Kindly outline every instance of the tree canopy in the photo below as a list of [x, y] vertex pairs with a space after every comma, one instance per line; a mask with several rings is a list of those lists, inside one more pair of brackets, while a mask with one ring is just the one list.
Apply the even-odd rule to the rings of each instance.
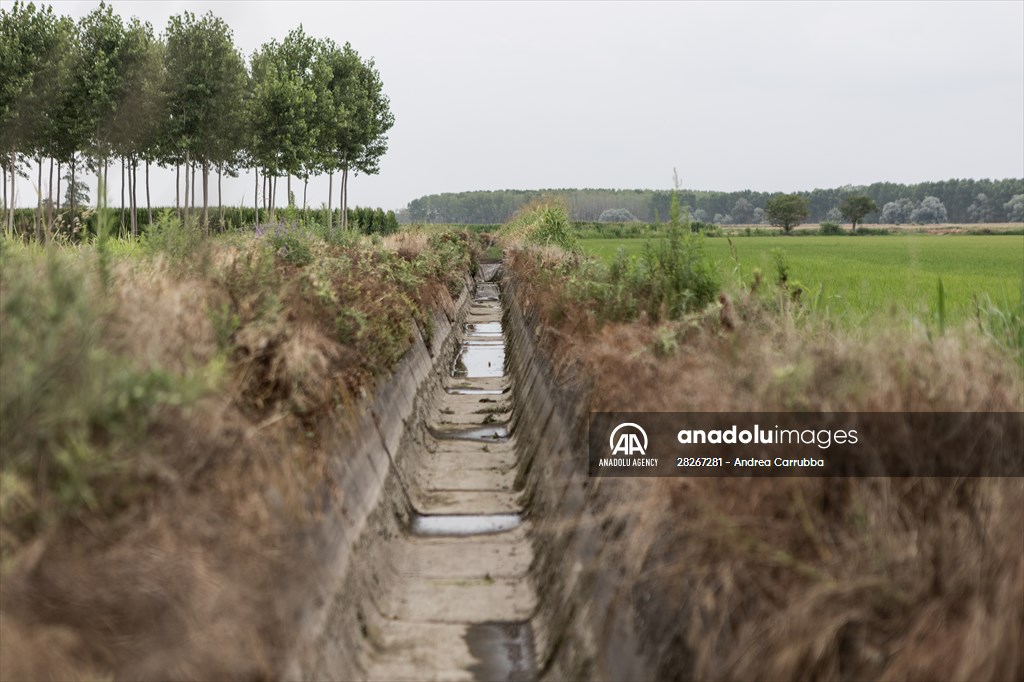
[[809, 213], [807, 199], [797, 194], [782, 194], [771, 197], [766, 201], [765, 212], [768, 221], [775, 226], [782, 227], [785, 232], [790, 232], [794, 226], [801, 224], [807, 217]]
[[841, 216], [852, 223], [852, 231], [856, 231], [858, 223], [862, 221], [867, 215], [878, 210], [877, 204], [871, 198], [865, 195], [858, 194], [856, 195], [851, 195], [845, 198], [840, 208]]

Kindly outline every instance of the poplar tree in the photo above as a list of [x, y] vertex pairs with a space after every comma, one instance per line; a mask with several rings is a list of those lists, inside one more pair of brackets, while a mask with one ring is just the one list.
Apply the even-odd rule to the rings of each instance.
[[249, 136], [250, 155], [258, 166], [262, 167], [264, 177], [268, 180], [270, 200], [268, 206], [271, 221], [275, 220], [276, 181], [283, 171], [290, 175], [299, 165], [303, 150], [309, 139], [306, 116], [307, 100], [311, 95], [298, 76], [288, 68], [289, 56], [282, 44], [272, 40], [255, 52], [251, 60], [252, 82], [252, 100]]
[[4, 173], [9, 196], [5, 192], [4, 201], [8, 208], [7, 229], [13, 230], [17, 178], [24, 159], [41, 151], [49, 133], [46, 123], [54, 94], [53, 85], [57, 75], [53, 65], [59, 62], [60, 23], [49, 7], [36, 8], [32, 3], [15, 2], [10, 10], [0, 9], [0, 164]]
[[203, 226], [208, 227], [209, 173], [211, 163], [220, 163], [234, 159], [241, 145], [239, 138], [240, 118], [243, 114], [241, 104], [248, 84], [244, 62], [234, 45], [231, 31], [225, 22], [210, 12], [199, 18], [187, 11], [170, 19], [166, 33], [166, 78], [164, 90], [167, 101], [168, 124], [165, 137], [166, 155], [180, 157], [185, 165], [185, 220], [188, 221], [188, 201], [195, 187], [190, 188], [190, 172], [193, 163], [201, 163], [203, 187]]
[[118, 132], [116, 112], [129, 87], [129, 80], [126, 70], [126, 32], [120, 17], [114, 13], [111, 7], [102, 3], [81, 20], [79, 30], [82, 52], [81, 59], [76, 66], [80, 78], [79, 88], [89, 94], [78, 100], [84, 109], [89, 137], [86, 150], [92, 167], [97, 174], [97, 209], [105, 208], [109, 162], [115, 151]]
[[327, 141], [330, 158], [327, 167], [341, 171], [341, 200], [343, 228], [347, 227], [348, 209], [348, 174], [350, 170], [356, 173], [375, 174], [379, 172], [379, 163], [387, 148], [387, 133], [394, 123], [389, 100], [383, 91], [383, 83], [372, 59], [363, 61], [348, 42], [343, 48], [330, 50], [331, 73], [330, 88], [334, 104], [345, 114], [336, 116]]

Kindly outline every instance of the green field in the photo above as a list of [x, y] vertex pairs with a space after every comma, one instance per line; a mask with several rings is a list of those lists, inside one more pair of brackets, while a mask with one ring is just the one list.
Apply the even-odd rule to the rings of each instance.
[[[1000, 307], [1019, 310], [1024, 282], [1024, 236], [973, 236], [897, 235], [866, 237], [738, 237], [732, 239], [743, 280], [749, 282], [756, 268], [769, 280], [776, 279], [776, 250], [781, 251], [789, 267], [789, 278], [806, 288], [810, 304], [824, 314], [855, 323], [877, 313], [908, 313], [916, 317], [933, 317], [938, 307], [938, 283], [941, 276], [945, 298], [946, 320], [957, 321], [973, 315], [975, 297], [988, 297]], [[646, 246], [644, 239], [588, 239], [580, 241], [585, 251], [609, 262], [621, 248], [628, 254], [641, 254]], [[717, 264], [725, 282], [734, 281], [737, 264], [730, 252], [729, 242], [723, 237], [704, 239], [707, 253]]]

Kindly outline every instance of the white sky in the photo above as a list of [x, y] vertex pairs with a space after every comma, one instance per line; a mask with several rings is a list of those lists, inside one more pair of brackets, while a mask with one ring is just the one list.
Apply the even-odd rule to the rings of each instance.
[[[529, 2], [373, 3], [250, 1], [115, 2], [115, 11], [151, 22], [160, 33], [170, 16], [187, 9], [200, 14], [210, 10], [227, 20], [244, 55], [301, 23], [308, 33], [350, 43], [365, 57], [375, 58], [396, 118], [380, 175], [350, 181], [349, 203], [399, 209], [420, 195], [449, 191], [569, 187], [668, 188], [676, 166], [684, 187], [697, 189], [787, 191], [883, 181], [912, 182], [963, 177], [1024, 177], [1024, 2], [696, 3]], [[225, 204], [252, 203], [252, 177], [225, 182]], [[173, 172], [154, 174], [155, 204], [174, 204]], [[53, 2], [57, 12], [80, 18], [98, 2]], [[310, 184], [310, 204], [327, 201], [325, 180]], [[18, 205], [35, 204], [34, 192], [26, 182]], [[111, 205], [120, 196], [111, 168]]]

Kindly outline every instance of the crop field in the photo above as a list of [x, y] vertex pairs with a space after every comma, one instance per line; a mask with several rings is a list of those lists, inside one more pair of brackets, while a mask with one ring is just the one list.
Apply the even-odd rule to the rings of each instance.
[[[738, 237], [731, 240], [736, 252], [733, 258], [727, 238], [705, 238], [705, 250], [718, 267], [726, 284], [738, 273], [748, 284], [758, 269], [767, 280], [777, 280], [780, 259], [788, 268], [788, 279], [803, 286], [814, 309], [848, 323], [856, 323], [880, 313], [908, 313], [915, 317], [935, 317], [939, 307], [939, 282], [941, 277], [946, 321], [959, 322], [973, 315], [976, 303], [990, 301], [1001, 308], [1019, 310], [1024, 284], [1024, 235], [969, 236], [897, 235], [856, 238], [846, 237]], [[629, 255], [642, 255], [647, 239], [585, 239], [580, 242], [585, 251], [609, 263], [621, 248]]]

